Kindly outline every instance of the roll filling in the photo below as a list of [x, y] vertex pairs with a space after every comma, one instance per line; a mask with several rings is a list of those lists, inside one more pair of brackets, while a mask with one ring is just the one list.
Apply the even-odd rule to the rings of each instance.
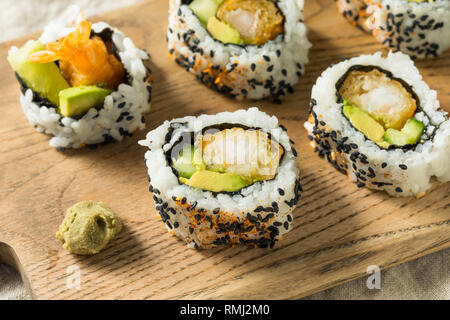
[[274, 1], [268, 0], [194, 0], [188, 5], [214, 38], [223, 42], [244, 45], [261, 45], [274, 38], [283, 32], [284, 17]]
[[342, 112], [356, 129], [364, 133], [366, 137], [385, 149], [393, 145], [400, 146], [417, 143], [424, 129], [424, 124], [414, 118], [419, 105], [416, 94], [402, 81], [391, 76], [389, 72], [373, 66], [353, 66], [340, 80], [337, 85], [338, 95], [344, 100]]
[[172, 166], [177, 171], [180, 182], [195, 188], [216, 192], [235, 192], [256, 182], [273, 179], [276, 175], [279, 164], [284, 152], [284, 148], [266, 133], [257, 129], [245, 129], [238, 127], [232, 127], [225, 130], [211, 129], [197, 135], [194, 144], [183, 144], [177, 158], [172, 159]]

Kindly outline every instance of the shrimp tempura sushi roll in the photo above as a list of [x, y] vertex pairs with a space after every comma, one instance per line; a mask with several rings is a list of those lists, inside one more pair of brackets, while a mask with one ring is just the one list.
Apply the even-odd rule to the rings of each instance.
[[30, 40], [21, 48], [11, 47], [8, 59], [21, 86], [21, 96], [20, 101], [25, 115], [38, 132], [44, 132], [53, 136], [50, 141], [50, 145], [61, 150], [65, 148], [77, 148], [87, 145], [93, 145], [113, 140], [120, 141], [137, 129], [143, 129], [145, 125], [144, 113], [150, 110], [151, 94], [151, 86], [150, 69], [143, 64], [149, 58], [148, 54], [136, 48], [131, 40], [115, 29], [103, 22], [93, 24], [79, 16], [74, 26], [67, 27], [56, 22], [49, 24], [38, 40]]
[[366, 0], [336, 0], [336, 4], [340, 13], [352, 24], [359, 27], [365, 31], [370, 31], [366, 25], [367, 13], [366, 14], [367, 5]]
[[292, 213], [300, 197], [301, 188], [297, 163], [297, 153], [283, 126], [279, 125], [276, 117], [267, 115], [256, 108], [245, 110], [177, 119], [167, 121], [159, 127], [148, 133], [146, 139], [138, 143], [148, 148], [145, 158], [151, 190], [158, 214], [170, 232], [187, 242], [189, 246], [197, 248], [211, 248], [221, 245], [232, 245], [243, 244], [254, 247], [272, 248], [281, 237], [290, 230], [293, 220]]
[[169, 23], [167, 35], [170, 56], [179, 64], [195, 75], [205, 85], [218, 91], [241, 99], [245, 98], [256, 99], [268, 98], [277, 102], [289, 92], [293, 92], [293, 87], [304, 72], [305, 65], [308, 61], [308, 51], [311, 46], [306, 36], [306, 28], [303, 22], [303, 0], [170, 0]]
[[354, 24], [358, 25], [366, 31], [371, 32], [380, 43], [394, 50], [401, 51], [409, 55], [414, 59], [419, 59], [432, 58], [436, 57], [450, 47], [450, 1], [446, 0], [337, 0], [336, 4], [339, 10], [347, 20]]
[[360, 187], [382, 190], [394, 196], [422, 196], [431, 187], [430, 180], [433, 176], [444, 183], [450, 180], [450, 122], [445, 111], [441, 110], [436, 91], [430, 89], [409, 57], [399, 51], [384, 57], [379, 53], [364, 55], [341, 62], [325, 70], [313, 86], [309, 120], [305, 124], [311, 144], [319, 155], [326, 158], [336, 169], [347, 175]]

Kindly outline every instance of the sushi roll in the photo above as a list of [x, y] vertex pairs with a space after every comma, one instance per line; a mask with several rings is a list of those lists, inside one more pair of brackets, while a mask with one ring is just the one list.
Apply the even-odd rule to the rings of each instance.
[[242, 244], [254, 247], [271, 248], [290, 230], [293, 220], [292, 213], [300, 197], [301, 188], [297, 163], [297, 153], [283, 126], [279, 125], [276, 117], [267, 115], [255, 108], [233, 112], [225, 112], [214, 115], [202, 115], [198, 117], [188, 117], [166, 121], [159, 127], [148, 133], [146, 139], [138, 143], [148, 148], [145, 155], [151, 192], [159, 215], [170, 233], [177, 236], [194, 248], [211, 248], [221, 245], [232, 246]]
[[113, 140], [120, 141], [137, 129], [143, 129], [145, 125], [144, 113], [150, 110], [151, 94], [151, 82], [150, 69], [143, 64], [150, 58], [147, 53], [136, 48], [131, 40], [115, 29], [103, 22], [93, 24], [79, 17], [75, 27], [68, 27], [57, 22], [50, 23], [38, 40], [30, 40], [21, 48], [14, 47], [10, 49], [8, 59], [21, 86], [20, 101], [25, 115], [36, 130], [53, 136], [50, 141], [50, 145], [59, 149], [75, 148], [107, 142]]
[[366, 8], [367, 10], [367, 5], [366, 0], [336, 0], [336, 4], [340, 13], [352, 24], [360, 28], [365, 31], [369, 31], [369, 29], [366, 25], [367, 15]]
[[179, 64], [195, 75], [205, 85], [218, 91], [239, 98], [260, 99], [269, 98], [277, 102], [289, 92], [293, 91], [293, 87], [303, 73], [305, 65], [308, 61], [308, 51], [311, 45], [307, 39], [302, 11], [304, 0], [170, 0], [169, 23], [167, 37], [170, 56]]
[[364, 30], [369, 31], [374, 35], [376, 39], [384, 45], [394, 50], [401, 51], [409, 55], [414, 59], [423, 59], [436, 57], [450, 47], [450, 2], [447, 0], [349, 0], [338, 0], [337, 4], [340, 11], [347, 19], [361, 26]]
[[445, 111], [441, 110], [436, 92], [428, 87], [410, 57], [400, 52], [390, 53], [385, 57], [379, 52], [372, 55], [364, 55], [341, 62], [327, 69], [318, 79], [312, 90], [309, 120], [305, 124], [312, 146], [319, 155], [326, 158], [336, 169], [345, 174], [360, 187], [382, 190], [393, 196], [423, 196], [431, 186], [430, 180], [433, 176], [442, 182], [450, 181], [450, 122]]

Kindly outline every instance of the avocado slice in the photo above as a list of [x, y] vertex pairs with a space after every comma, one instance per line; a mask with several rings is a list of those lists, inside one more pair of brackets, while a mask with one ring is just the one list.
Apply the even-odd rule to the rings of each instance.
[[188, 179], [197, 171], [205, 169], [205, 165], [202, 158], [201, 151], [193, 146], [189, 144], [184, 144], [179, 154], [177, 159], [173, 159], [173, 163], [172, 165], [177, 171], [179, 176]]
[[201, 170], [196, 172], [188, 179], [181, 177], [179, 179], [181, 182], [194, 188], [216, 192], [234, 192], [239, 190], [249, 185], [250, 183], [246, 181], [239, 176], [234, 174], [226, 173], [220, 173], [212, 171], [206, 170]]
[[384, 127], [380, 124], [366, 112], [361, 109], [352, 106], [344, 103], [343, 111], [344, 115], [348, 118], [354, 127], [360, 131], [369, 139], [376, 143], [383, 142], [383, 137], [385, 133]]
[[102, 88], [94, 86], [80, 86], [64, 89], [59, 92], [59, 113], [66, 117], [79, 116], [85, 114], [90, 108], [94, 107], [101, 106], [104, 102], [105, 97], [112, 93], [112, 90]]
[[409, 144], [413, 144], [417, 142], [420, 138], [424, 131], [425, 127], [424, 123], [414, 118], [409, 118], [402, 129], [402, 132], [406, 134], [409, 138], [408, 142]]
[[189, 144], [184, 144], [177, 159], [173, 159], [173, 167], [178, 173], [180, 182], [195, 188], [216, 192], [223, 192], [221, 191], [232, 192], [237, 191], [253, 183], [247, 181], [238, 175], [228, 173], [224, 173], [207, 170], [202, 158], [201, 150]]
[[7, 57], [8, 60], [13, 69], [25, 83], [29, 88], [38, 93], [43, 97], [47, 99], [55, 105], [59, 106], [59, 97], [58, 95], [60, 91], [70, 87], [67, 81], [63, 77], [55, 62], [47, 63], [36, 63], [28, 61], [28, 57], [35, 52], [44, 50], [45, 48], [40, 41], [30, 41], [21, 48]]
[[172, 165], [177, 172], [179, 176], [189, 179], [197, 170], [197, 169], [193, 163], [193, 159], [195, 148], [194, 146], [189, 144], [184, 144], [180, 152], [177, 159], [172, 159], [173, 164]]
[[209, 19], [207, 26], [207, 29], [212, 36], [216, 39], [224, 43], [229, 43], [242, 45], [246, 43], [244, 41], [241, 37], [239, 32], [231, 26], [226, 23], [219, 20], [214, 16]]
[[401, 131], [394, 129], [389, 128], [383, 137], [384, 141], [385, 141], [393, 145], [402, 146], [410, 144], [414, 144], [417, 143], [424, 130], [424, 124], [420, 121], [414, 118], [407, 119], [407, 121]]
[[223, 2], [225, 0], [193, 0], [189, 6], [190, 8], [196, 15], [203, 24], [206, 25], [211, 17], [215, 16], [217, 12], [219, 7]]

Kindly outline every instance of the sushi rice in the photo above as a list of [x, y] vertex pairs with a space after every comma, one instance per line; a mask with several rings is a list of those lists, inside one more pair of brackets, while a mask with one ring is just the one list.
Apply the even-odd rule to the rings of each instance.
[[218, 91], [229, 94], [239, 99], [247, 98], [254, 99], [270, 98], [277, 101], [287, 93], [293, 91], [293, 87], [304, 72], [305, 65], [308, 61], [308, 52], [311, 45], [306, 36], [306, 29], [303, 19], [302, 9], [304, 4], [304, 0], [277, 0], [277, 5], [285, 18], [284, 33], [269, 41], [259, 46], [253, 45], [246, 45], [225, 44], [213, 38], [190, 8], [181, 0], [170, 0], [169, 21], [167, 36], [169, 52], [173, 59], [187, 70], [195, 75], [204, 84]]
[[[149, 149], [145, 155], [151, 192], [159, 215], [170, 233], [175, 235], [187, 242], [190, 247], [201, 248], [212, 248], [218, 245], [230, 245], [243, 244], [256, 247], [273, 247], [278, 240], [291, 229], [293, 219], [291, 213], [294, 209], [300, 197], [301, 188], [297, 163], [297, 154], [283, 126], [279, 125], [277, 118], [266, 114], [255, 108], [219, 113], [215, 115], [192, 116], [166, 121], [160, 126], [148, 133], [145, 140], [138, 142]], [[183, 184], [179, 180], [168, 160], [172, 149], [184, 134], [198, 132], [205, 128], [224, 124], [241, 125], [251, 128], [257, 128], [267, 133], [284, 148], [284, 153], [274, 179], [254, 183], [236, 192], [210, 192]]]
[[[53, 136], [50, 140], [50, 146], [60, 149], [71, 148], [79, 148], [86, 145], [97, 144], [113, 140], [120, 141], [126, 136], [130, 136], [133, 131], [145, 128], [145, 119], [143, 114], [150, 110], [151, 96], [151, 84], [150, 69], [143, 64], [150, 56], [144, 51], [136, 48], [131, 39], [126, 37], [118, 30], [103, 22], [92, 24], [92, 31], [97, 34], [104, 33], [111, 33], [111, 39], [117, 50], [117, 54], [127, 73], [127, 83], [120, 84], [117, 90], [105, 98], [103, 108], [92, 108], [80, 118], [64, 117], [57, 112], [56, 106], [49, 106], [49, 102], [43, 103], [39, 96], [21, 82], [22, 90], [20, 101], [24, 112], [30, 124], [35, 126], [36, 130]], [[76, 27], [66, 27], [66, 23], [62, 21], [56, 21], [49, 24], [45, 29], [39, 40], [44, 44], [57, 40], [74, 31]], [[13, 46], [10, 50], [10, 55], [19, 49]]]
[[[445, 111], [441, 110], [436, 91], [430, 89], [409, 57], [401, 52], [394, 53], [390, 52], [386, 58], [379, 52], [371, 55], [364, 55], [343, 61], [325, 70], [317, 80], [312, 90], [312, 94], [309, 119], [305, 126], [312, 146], [319, 155], [326, 158], [335, 168], [345, 174], [360, 187], [382, 190], [393, 196], [423, 196], [427, 190], [431, 187], [430, 180], [433, 176], [442, 182], [450, 181], [450, 122]], [[393, 77], [401, 79], [410, 86], [415, 93], [420, 103], [414, 118], [423, 123], [425, 128], [418, 144], [402, 147], [393, 147], [385, 149], [365, 137], [363, 133], [352, 126], [351, 122], [342, 114], [343, 102], [338, 100], [336, 92], [338, 82], [352, 66], [375, 66], [392, 73]]]

